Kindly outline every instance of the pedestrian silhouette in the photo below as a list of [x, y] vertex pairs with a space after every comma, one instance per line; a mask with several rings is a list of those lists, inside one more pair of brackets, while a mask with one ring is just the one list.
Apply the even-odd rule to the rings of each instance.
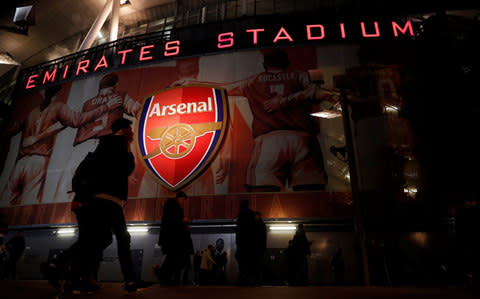
[[254, 285], [255, 273], [257, 267], [255, 259], [255, 250], [253, 238], [254, 238], [256, 233], [255, 215], [253, 211], [249, 208], [249, 204], [247, 200], [245, 200], [240, 203], [240, 210], [237, 218], [236, 231], [236, 251], [235, 255], [239, 268], [239, 285]]

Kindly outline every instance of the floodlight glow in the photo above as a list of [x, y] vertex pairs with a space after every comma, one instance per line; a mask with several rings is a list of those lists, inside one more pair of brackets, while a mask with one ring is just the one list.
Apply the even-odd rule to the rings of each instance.
[[131, 227], [127, 228], [128, 232], [131, 233], [139, 233], [148, 232], [148, 228], [144, 227]]
[[20, 63], [16, 61], [7, 53], [0, 53], [0, 64], [15, 65], [20, 65]]
[[61, 229], [57, 230], [56, 234], [57, 233], [59, 235], [73, 235], [75, 233], [75, 229], [71, 228], [64, 228], [66, 229]]
[[341, 116], [342, 115], [340, 111], [325, 110], [321, 110], [321, 111], [309, 114], [311, 115], [311, 116], [328, 119], [336, 118]]
[[277, 225], [273, 226], [269, 226], [270, 230], [275, 231], [292, 231], [296, 230], [296, 226], [292, 225]]

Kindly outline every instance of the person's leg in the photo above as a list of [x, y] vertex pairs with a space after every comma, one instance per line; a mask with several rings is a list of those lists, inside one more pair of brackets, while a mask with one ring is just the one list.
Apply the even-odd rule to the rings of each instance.
[[185, 260], [184, 258], [184, 254], [180, 253], [180, 254], [176, 253], [174, 254], [170, 254], [171, 264], [171, 283], [175, 285], [180, 283], [181, 279], [181, 274], [184, 267]]
[[89, 291], [98, 289], [98, 286], [92, 283], [98, 270], [99, 262], [102, 257], [104, 249], [112, 243], [112, 235], [109, 224], [105, 216], [109, 212], [101, 201], [92, 201], [80, 209], [81, 213], [77, 213], [79, 224], [79, 241], [78, 253], [74, 257], [75, 262], [72, 265], [72, 272], [76, 275], [72, 283], [78, 288]]
[[190, 255], [186, 254], [185, 254], [183, 258], [183, 268], [182, 283], [185, 284], [191, 284], [190, 273], [192, 268], [191, 265], [191, 260]]
[[130, 248], [131, 237], [127, 229], [126, 223], [123, 212], [122, 208], [117, 204], [112, 202], [108, 202], [109, 210], [108, 214], [109, 214], [108, 218], [110, 222], [111, 229], [115, 236], [117, 241], [117, 245], [118, 255], [123, 276], [126, 283], [133, 282], [135, 281], [135, 274], [131, 257]]

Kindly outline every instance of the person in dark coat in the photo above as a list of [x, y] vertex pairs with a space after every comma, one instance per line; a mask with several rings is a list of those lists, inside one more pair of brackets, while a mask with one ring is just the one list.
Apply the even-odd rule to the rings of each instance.
[[254, 277], [254, 281], [253, 281], [256, 286], [261, 284], [264, 262], [264, 258], [266, 249], [267, 239], [267, 231], [265, 223], [262, 218], [260, 212], [256, 211], [255, 214], [255, 224], [254, 249], [254, 258], [255, 262]]
[[238, 215], [235, 235], [236, 241], [236, 250], [235, 257], [237, 260], [239, 268], [239, 281], [240, 285], [252, 285], [254, 281], [256, 265], [255, 254], [255, 249], [253, 240], [256, 234], [255, 213], [249, 208], [249, 204], [247, 200], [245, 200], [240, 203], [240, 210]]
[[197, 250], [194, 256], [193, 261], [194, 280], [194, 281], [196, 285], [200, 284], [200, 269], [202, 257], [202, 252], [203, 251]]
[[7, 277], [9, 275], [11, 279], [16, 279], [16, 266], [18, 261], [23, 254], [26, 245], [23, 231], [18, 231], [16, 235], [6, 243], [6, 249], [8, 252], [9, 259], [6, 262]]
[[185, 200], [187, 200], [187, 195], [183, 192], [178, 192], [175, 198], [168, 199], [164, 205], [161, 226], [158, 243], [166, 257], [161, 267], [160, 272], [157, 276], [161, 282], [171, 285], [180, 283], [180, 276], [181, 272], [184, 267], [187, 257], [191, 252], [192, 246], [188, 236], [187, 225], [189, 223], [189, 219], [184, 216], [184, 212], [182, 206]]
[[295, 281], [295, 285], [305, 286], [308, 285], [308, 273], [307, 256], [310, 255], [310, 247], [312, 243], [308, 240], [302, 223], [297, 225], [297, 230], [293, 238], [293, 246], [295, 251], [296, 261]]
[[477, 287], [480, 285], [480, 258], [479, 254], [480, 250], [480, 241], [477, 236], [480, 228], [480, 205], [477, 199], [473, 196], [467, 196], [462, 207], [457, 208], [456, 213], [455, 222], [456, 238], [460, 259], [461, 272], [467, 279], [467, 284]]
[[92, 206], [94, 223], [97, 228], [97, 232], [95, 242], [95, 253], [96, 259], [102, 255], [104, 249], [112, 243], [112, 233], [114, 234], [117, 242], [117, 246], [119, 261], [125, 284], [125, 291], [130, 293], [142, 290], [151, 284], [138, 279], [134, 270], [130, 251], [131, 237], [127, 229], [125, 217], [123, 211], [123, 207], [126, 203], [128, 194], [128, 179], [135, 167], [134, 157], [131, 151], [131, 146], [133, 139], [133, 132], [131, 126], [132, 122], [126, 118], [121, 118], [113, 122], [112, 127], [112, 134], [100, 137], [100, 141], [94, 153], [94, 157], [97, 162], [97, 166], [96, 171], [92, 174], [91, 187], [91, 191], [93, 194]]
[[342, 252], [342, 248], [338, 248], [335, 254], [332, 258], [331, 263], [332, 269], [334, 276], [334, 284], [337, 285], [341, 285], [344, 283], [345, 271], [345, 265]]
[[295, 285], [296, 263], [296, 255], [295, 250], [293, 246], [293, 240], [289, 240], [288, 242], [288, 246], [285, 251], [285, 258], [287, 269], [287, 279], [286, 284], [290, 286], [291, 286]]
[[132, 122], [128, 119], [120, 118], [113, 122], [111, 127], [112, 133], [101, 137], [98, 145], [94, 152], [88, 154], [84, 161], [77, 168], [72, 184], [76, 196], [72, 204], [72, 208], [76, 213], [79, 224], [79, 240], [67, 250], [60, 261], [42, 264], [42, 271], [52, 285], [59, 286], [58, 268], [72, 267], [72, 282], [73, 294], [77, 291], [89, 294], [97, 290], [98, 286], [89, 283], [91, 275], [98, 271], [99, 262], [102, 258], [104, 249], [113, 242], [112, 232], [116, 238], [119, 261], [125, 284], [124, 289], [128, 294], [142, 290], [152, 284], [137, 279], [133, 266], [130, 249], [131, 238], [127, 228], [123, 208], [126, 202], [128, 194], [128, 178], [135, 168], [134, 156], [131, 151], [131, 144], [133, 140]]
[[186, 285], [192, 284], [193, 279], [190, 279], [190, 274], [192, 271], [192, 263], [191, 258], [194, 253], [194, 250], [193, 241], [191, 237], [191, 228], [189, 224], [185, 224], [186, 231], [185, 236], [184, 251], [185, 253], [183, 257], [184, 259], [182, 271], [183, 272], [182, 277], [182, 282], [185, 286]]
[[215, 252], [213, 257], [215, 262], [213, 266], [213, 270], [215, 277], [215, 283], [219, 285], [223, 285], [226, 284], [226, 274], [227, 254], [224, 250], [224, 241], [222, 238], [218, 238], [216, 242], [215, 247]]
[[0, 213], [0, 246], [3, 245], [4, 241], [4, 239], [7, 235], [8, 233], [8, 224], [6, 220], [6, 216], [4, 214]]

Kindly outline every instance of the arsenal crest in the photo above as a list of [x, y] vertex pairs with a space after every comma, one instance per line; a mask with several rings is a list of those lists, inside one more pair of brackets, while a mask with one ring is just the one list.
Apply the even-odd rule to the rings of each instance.
[[227, 99], [224, 89], [212, 86], [202, 85], [191, 85], [168, 89], [145, 99], [141, 112], [136, 133], [141, 156], [147, 168], [165, 187], [172, 191], [176, 191], [189, 183], [208, 166], [218, 152], [225, 133], [228, 119]]

